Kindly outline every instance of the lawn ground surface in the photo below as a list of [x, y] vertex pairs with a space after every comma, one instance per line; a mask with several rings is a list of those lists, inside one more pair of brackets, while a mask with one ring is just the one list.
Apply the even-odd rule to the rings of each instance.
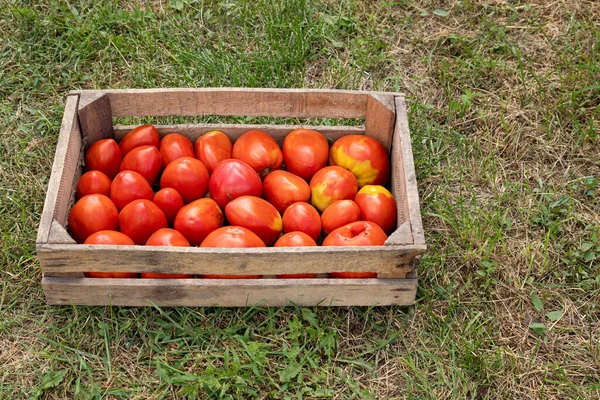
[[[0, 1], [0, 398], [135, 398], [241, 398], [600, 399], [600, 1], [301, 1], [64, 1]], [[71, 89], [198, 87], [216, 86], [327, 88], [406, 92], [424, 226], [429, 250], [421, 262], [419, 290], [415, 307], [345, 308], [153, 308], [46, 306], [35, 251], [35, 238], [51, 168], [66, 95]]]

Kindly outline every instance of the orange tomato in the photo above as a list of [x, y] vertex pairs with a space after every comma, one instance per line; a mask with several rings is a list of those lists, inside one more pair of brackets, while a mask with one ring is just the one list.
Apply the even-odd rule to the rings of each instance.
[[317, 210], [311, 205], [305, 202], [296, 202], [287, 208], [283, 215], [283, 232], [286, 233], [298, 231], [306, 234], [316, 242], [319, 239], [321, 231], [321, 219]]
[[321, 169], [314, 175], [310, 182], [311, 194], [311, 204], [317, 208], [321, 213], [334, 202], [338, 200], [353, 199], [358, 189], [358, 184], [356, 179], [352, 173], [345, 169], [337, 166], [330, 166]]
[[282, 219], [275, 207], [266, 201], [258, 197], [250, 196], [242, 196], [231, 201], [225, 208], [225, 212], [227, 219], [231, 225], [241, 226], [253, 232], [268, 246], [274, 245], [282, 230]]
[[289, 172], [280, 170], [276, 170], [267, 175], [264, 179], [263, 184], [263, 196], [269, 203], [273, 204], [278, 211], [282, 214], [292, 203], [299, 202], [308, 202], [311, 194], [309, 185], [301, 178]]
[[195, 144], [195, 157], [204, 163], [210, 175], [212, 175], [213, 171], [217, 164], [224, 160], [232, 158], [232, 143], [228, 136], [222, 132], [218, 131], [210, 131], [198, 138]]
[[309, 182], [316, 172], [327, 165], [329, 153], [329, 145], [326, 138], [320, 133], [314, 130], [306, 129], [296, 129], [288, 134], [285, 138], [283, 143], [282, 150], [284, 160], [287, 170]]
[[160, 140], [159, 151], [163, 158], [163, 166], [165, 167], [173, 161], [182, 157], [189, 157], [194, 158], [195, 154], [193, 145], [190, 139], [178, 133], [169, 133]]
[[360, 209], [354, 201], [350, 200], [338, 200], [327, 207], [323, 212], [321, 216], [322, 230], [325, 235], [327, 235], [337, 228], [360, 220], [361, 216]]
[[259, 130], [251, 130], [241, 135], [234, 143], [232, 151], [232, 157], [248, 164], [258, 173], [261, 179], [267, 175], [272, 171], [280, 169], [283, 163], [283, 156], [280, 148], [276, 141], [271, 136], [264, 132]]
[[352, 172], [356, 178], [360, 188], [368, 184], [385, 185], [389, 182], [390, 170], [389, 156], [387, 151], [381, 143], [375, 139], [364, 135], [347, 135], [337, 140], [332, 146], [330, 150], [329, 161], [330, 165], [334, 165], [342, 167]]

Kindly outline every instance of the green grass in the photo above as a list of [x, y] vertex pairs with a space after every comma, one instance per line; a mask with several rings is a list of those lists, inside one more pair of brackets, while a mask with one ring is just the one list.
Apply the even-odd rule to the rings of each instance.
[[[1, 259], [0, 330], [0, 398], [408, 398], [600, 398], [600, 185], [600, 86], [600, 9], [597, 2], [473, 2], [265, 1], [226, 2], [189, 0], [118, 2], [47, 1], [39, 2], [3, 0], [0, 5], [0, 229]], [[67, 91], [84, 88], [207, 87], [211, 86], [346, 88], [405, 92], [408, 96], [416, 168], [429, 253], [423, 258], [417, 305], [409, 308], [251, 308], [247, 309], [86, 307], [46, 306], [40, 284], [41, 274], [35, 255], [35, 239]]]

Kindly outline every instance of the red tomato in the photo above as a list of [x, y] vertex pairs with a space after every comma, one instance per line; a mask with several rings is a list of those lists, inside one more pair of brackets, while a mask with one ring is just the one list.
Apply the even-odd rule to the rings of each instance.
[[324, 234], [327, 235], [337, 228], [361, 220], [361, 214], [360, 209], [354, 201], [350, 200], [338, 200], [327, 207], [321, 216], [322, 228]]
[[154, 184], [162, 168], [162, 164], [163, 162], [162, 157], [158, 149], [154, 146], [140, 146], [131, 150], [123, 159], [120, 166], [120, 171], [130, 170], [137, 172], [144, 177], [150, 185]]
[[283, 156], [278, 144], [271, 136], [264, 132], [259, 130], [251, 130], [241, 135], [234, 143], [232, 153], [233, 158], [243, 161], [249, 165], [263, 178], [272, 171], [280, 169], [283, 163]]
[[356, 178], [360, 188], [368, 184], [385, 185], [388, 183], [390, 175], [390, 166], [388, 153], [384, 146], [376, 139], [362, 135], [348, 135], [337, 140], [332, 146], [330, 152], [329, 161], [330, 165], [336, 165], [344, 168], [352, 172]]
[[94, 142], [88, 149], [85, 155], [85, 166], [87, 171], [98, 170], [104, 173], [109, 179], [113, 179], [117, 175], [122, 158], [121, 152], [118, 145], [114, 139], [105, 139]]
[[317, 210], [309, 204], [304, 202], [297, 202], [288, 207], [284, 213], [283, 218], [283, 232], [286, 233], [297, 231], [303, 232], [310, 236], [314, 241], [318, 241], [321, 231], [321, 219]]
[[[180, 232], [167, 228], [162, 228], [152, 234], [146, 243], [147, 246], [163, 246], [186, 247], [190, 246], [188, 242]], [[142, 273], [141, 276], [146, 279], [181, 279], [192, 278], [193, 274], [175, 274], [153, 273]]]
[[160, 188], [166, 188], [170, 187], [175, 189], [181, 196], [186, 204], [205, 196], [207, 189], [209, 177], [207, 169], [202, 162], [194, 158], [188, 157], [182, 157], [170, 163], [165, 169], [160, 180]]
[[[309, 236], [303, 232], [290, 232], [281, 236], [275, 244], [274, 247], [294, 247], [313, 246], [317, 246], [316, 242]], [[317, 276], [313, 273], [301, 273], [299, 274], [282, 274], [276, 275], [276, 278], [281, 279], [291, 279], [314, 278]]]
[[396, 202], [392, 194], [385, 188], [379, 185], [366, 185], [355, 195], [355, 201], [360, 209], [361, 220], [374, 222], [380, 226], [388, 235], [392, 233], [396, 226], [397, 214]]
[[198, 138], [195, 144], [195, 157], [204, 163], [209, 173], [212, 174], [214, 169], [218, 163], [224, 160], [232, 158], [232, 143], [228, 136], [222, 132], [218, 131], [210, 131]]
[[316, 172], [327, 165], [329, 153], [329, 145], [326, 138], [320, 133], [314, 130], [306, 129], [298, 129], [289, 133], [284, 140], [282, 148], [283, 156], [287, 170], [296, 175], [308, 181], [309, 181]]
[[185, 205], [181, 196], [175, 189], [171, 188], [165, 188], [158, 191], [154, 196], [153, 202], [161, 209], [165, 215], [167, 219], [169, 225], [172, 226], [175, 218], [180, 209]]
[[[386, 234], [377, 224], [366, 221], [357, 221], [339, 228], [330, 233], [325, 239], [322, 244], [324, 246], [383, 246], [387, 238]], [[378, 273], [370, 272], [333, 272], [328, 275], [334, 278], [376, 278]]]
[[222, 226], [224, 221], [224, 217], [221, 210], [214, 200], [207, 198], [203, 198], [192, 202], [180, 209], [174, 221], [174, 228], [181, 233], [188, 241], [191, 245], [195, 246], [200, 245], [205, 238], [212, 232]]
[[172, 133], [165, 136], [161, 139], [159, 149], [164, 161], [163, 167], [165, 167], [170, 163], [175, 160], [182, 157], [189, 157], [194, 158], [195, 156], [194, 147], [190, 139], [178, 133]]
[[274, 245], [282, 230], [282, 219], [275, 207], [266, 201], [260, 198], [252, 196], [242, 196], [235, 199], [228, 204], [225, 209], [226, 216], [231, 225], [241, 226], [248, 229], [254, 233], [268, 246]]
[[123, 156], [130, 152], [133, 148], [146, 145], [158, 147], [159, 145], [159, 134], [154, 125], [146, 124], [137, 127], [125, 135], [121, 140], [119, 144], [120, 149]]
[[118, 227], [118, 211], [113, 202], [107, 196], [99, 194], [93, 194], [82, 197], [72, 208], [69, 214], [68, 221], [68, 230], [77, 243], [82, 243], [92, 234], [99, 231], [108, 230], [112, 230], [116, 231]]
[[[114, 245], [134, 245], [134, 242], [126, 235], [120, 232], [107, 230], [108, 231], [100, 231], [93, 234], [87, 238], [84, 244]], [[99, 278], [136, 278], [140, 275], [138, 273], [116, 272], [84, 272], [84, 277]]]
[[[241, 248], [262, 247], [266, 247], [263, 241], [251, 231], [245, 228], [238, 226], [226, 226], [218, 229], [209, 234], [199, 247], [214, 248]], [[201, 276], [206, 279], [257, 279], [262, 278], [262, 275], [230, 275], [206, 274]]]
[[153, 190], [145, 178], [135, 171], [121, 171], [114, 179], [111, 185], [111, 199], [114, 203], [119, 211], [123, 209], [126, 205], [135, 200], [142, 199], [152, 200], [154, 196]]
[[119, 224], [121, 232], [127, 235], [133, 240], [135, 244], [144, 245], [153, 233], [162, 228], [167, 228], [167, 220], [163, 213], [151, 200], [134, 200], [123, 208], [119, 214]]
[[100, 171], [93, 170], [95, 171], [90, 171], [83, 174], [78, 181], [76, 191], [78, 199], [90, 194], [102, 194], [106, 196], [110, 196], [110, 191], [111, 181], [105, 174]]
[[215, 167], [209, 181], [209, 189], [210, 197], [215, 200], [221, 209], [225, 209], [226, 205], [232, 200], [241, 196], [246, 195], [261, 197], [263, 188], [261, 180], [257, 173], [247, 164], [239, 160], [229, 159], [221, 162]]
[[274, 205], [277, 210], [281, 213], [294, 202], [308, 202], [311, 194], [309, 185], [301, 178], [287, 171], [276, 170], [267, 175], [264, 179], [263, 184], [263, 197], [269, 202]]
[[353, 199], [358, 189], [358, 184], [356, 178], [349, 171], [337, 166], [329, 166], [318, 171], [313, 177], [310, 182], [311, 194], [311, 204], [317, 208], [321, 213], [334, 202], [338, 200]]

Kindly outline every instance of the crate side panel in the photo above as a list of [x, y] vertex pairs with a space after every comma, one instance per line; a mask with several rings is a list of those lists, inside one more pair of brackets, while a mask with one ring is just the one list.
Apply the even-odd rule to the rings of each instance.
[[387, 273], [401, 273], [414, 258], [424, 252], [425, 246], [386, 247], [322, 247], [230, 249], [147, 247], [140, 246], [87, 245], [49, 244], [40, 246], [39, 256], [44, 272], [87, 272], [91, 271], [108, 272], [112, 271], [205, 274], [263, 274], [267, 275], [297, 273], [360, 272], [369, 271]]
[[138, 306], [215, 306], [238, 307], [257, 305], [266, 306], [284, 306], [293, 303], [302, 306], [335, 306], [410, 305], [414, 303], [417, 285], [417, 279], [305, 279], [283, 280], [273, 279], [251, 280], [212, 280], [192, 279], [170, 280], [136, 279], [43, 278], [43, 285], [48, 303], [54, 304], [105, 305]]
[[78, 111], [79, 120], [81, 128], [83, 144], [86, 149], [93, 143], [99, 140], [114, 138], [114, 132], [113, 125], [110, 102], [108, 96], [101, 92], [87, 92], [80, 96]]
[[396, 115], [394, 96], [390, 94], [373, 94], [368, 97], [365, 124], [365, 134], [376, 139], [384, 145], [388, 152], [391, 150], [393, 133]]

